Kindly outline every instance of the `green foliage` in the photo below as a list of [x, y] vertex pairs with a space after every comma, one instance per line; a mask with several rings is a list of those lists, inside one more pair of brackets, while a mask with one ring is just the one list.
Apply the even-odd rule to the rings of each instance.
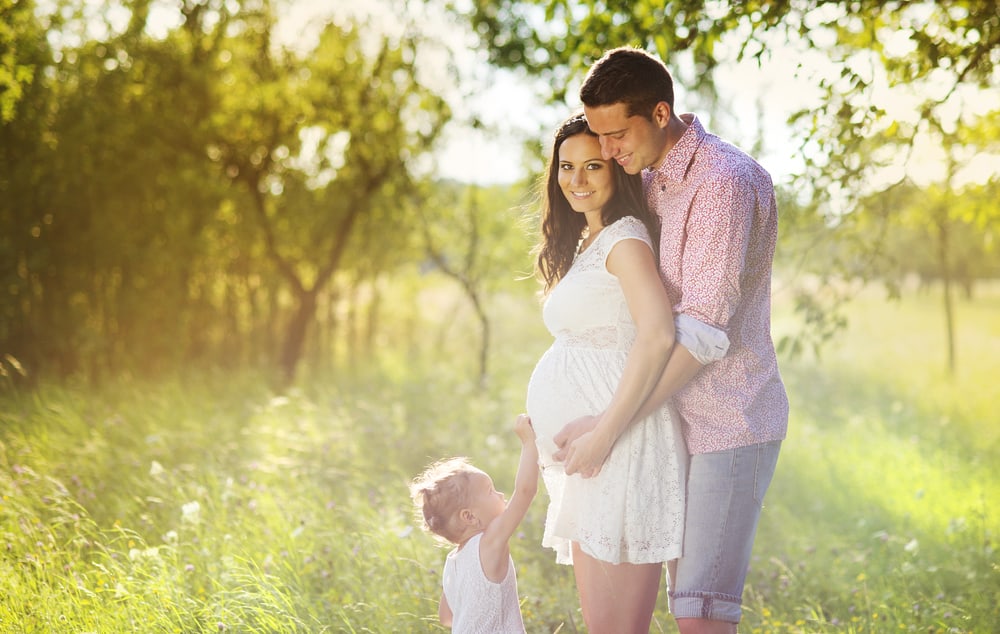
[[[803, 332], [787, 342], [787, 350], [803, 350], [829, 341], [845, 323], [841, 309], [852, 294], [843, 287], [878, 279], [885, 273], [885, 235], [900, 222], [940, 225], [932, 209], [914, 197], [908, 207], [892, 206], [894, 188], [943, 189], [951, 207], [965, 195], [954, 176], [957, 169], [1000, 149], [995, 85], [1000, 81], [1000, 10], [996, 3], [981, 0], [900, 2], [813, 0], [805, 2], [724, 2], [688, 0], [626, 2], [618, 0], [482, 0], [453, 6], [476, 30], [494, 65], [525, 70], [549, 80], [553, 101], [565, 101], [565, 92], [606, 49], [630, 44], [658, 53], [688, 90], [716, 99], [713, 69], [748, 58], [764, 63], [777, 54], [802, 55], [796, 73], [820, 88], [820, 98], [792, 114], [788, 123], [801, 144], [791, 153], [805, 161], [805, 169], [791, 185], [797, 196], [781, 207], [783, 248], [794, 250], [783, 258], [820, 282], [798, 290]], [[947, 250], [938, 260], [977, 260], [964, 269], [988, 273], [993, 267], [962, 241], [940, 244]], [[943, 149], [945, 167], [932, 176], [917, 173], [926, 147]], [[985, 236], [996, 232], [996, 205], [985, 205], [980, 215], [990, 227]], [[995, 188], [995, 175], [987, 174], [983, 188]], [[819, 69], [809, 63], [818, 57], [829, 62]], [[730, 107], [740, 112], [745, 106], [739, 102]]]
[[[476, 332], [453, 333], [457, 351], [427, 346], [415, 358], [390, 348], [378, 364], [358, 365], [350, 376], [319, 377], [279, 393], [251, 373], [194, 374], [158, 384], [123, 378], [100, 386], [48, 384], [35, 392], [12, 391], [0, 399], [0, 629], [17, 631], [312, 632], [445, 631], [435, 623], [444, 550], [417, 528], [406, 485], [432, 459], [466, 454], [505, 488], [513, 481], [518, 445], [511, 428], [530, 369], [549, 341], [532, 298], [505, 299], [498, 337], [507, 344], [494, 350], [495, 380], [483, 391], [468, 377], [476, 362], [466, 346]], [[1000, 574], [995, 565], [1000, 487], [994, 466], [1000, 457], [1000, 436], [991, 393], [998, 366], [998, 289], [990, 288], [978, 302], [958, 304], [967, 328], [958, 344], [975, 362], [950, 381], [925, 360], [942, 350], [927, 334], [938, 326], [923, 297], [907, 293], [894, 305], [865, 294], [856, 304], [850, 328], [822, 363], [801, 359], [782, 368], [792, 401], [792, 421], [759, 530], [741, 631], [760, 633], [990, 632], [1000, 616]], [[545, 508], [543, 489], [512, 545], [529, 632], [583, 632], [571, 569], [557, 565], [539, 545]], [[676, 632], [661, 595], [652, 631]], [[784, 329], [791, 309], [779, 301], [777, 325]]]
[[35, 78], [36, 68], [31, 61], [31, 54], [25, 54], [24, 49], [30, 50], [37, 47], [38, 28], [33, 19], [33, 3], [4, 0], [0, 3], [0, 125], [14, 119], [16, 109], [25, 94], [25, 87], [30, 87]]

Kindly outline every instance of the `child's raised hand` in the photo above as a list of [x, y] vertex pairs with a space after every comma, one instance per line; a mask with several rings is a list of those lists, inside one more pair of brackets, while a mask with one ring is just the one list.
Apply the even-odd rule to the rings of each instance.
[[535, 440], [535, 433], [529, 417], [525, 414], [520, 414], [515, 422], [514, 430], [523, 443], [533, 443]]

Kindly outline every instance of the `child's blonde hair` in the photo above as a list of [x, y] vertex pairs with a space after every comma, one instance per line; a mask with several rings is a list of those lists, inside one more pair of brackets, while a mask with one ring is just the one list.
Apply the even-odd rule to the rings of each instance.
[[410, 493], [424, 529], [436, 536], [453, 543], [458, 543], [463, 531], [458, 512], [467, 506], [470, 476], [481, 471], [471, 465], [466, 457], [456, 457], [435, 462], [426, 468], [423, 473], [410, 483]]

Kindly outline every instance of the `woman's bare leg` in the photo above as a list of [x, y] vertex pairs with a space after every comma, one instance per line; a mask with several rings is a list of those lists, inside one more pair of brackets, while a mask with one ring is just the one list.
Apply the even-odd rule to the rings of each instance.
[[648, 634], [652, 616], [657, 601], [662, 573], [662, 564], [612, 564], [598, 560], [584, 553], [577, 544], [573, 542], [573, 565], [583, 616], [590, 634]]

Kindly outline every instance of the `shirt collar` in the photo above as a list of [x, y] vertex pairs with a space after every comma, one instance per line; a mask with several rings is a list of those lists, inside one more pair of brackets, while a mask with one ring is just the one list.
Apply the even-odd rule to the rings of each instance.
[[649, 168], [655, 178], [661, 178], [678, 182], [683, 181], [697, 149], [707, 135], [705, 130], [695, 114], [686, 113], [679, 116], [688, 125], [687, 129], [668, 152], [659, 166], [654, 168]]

